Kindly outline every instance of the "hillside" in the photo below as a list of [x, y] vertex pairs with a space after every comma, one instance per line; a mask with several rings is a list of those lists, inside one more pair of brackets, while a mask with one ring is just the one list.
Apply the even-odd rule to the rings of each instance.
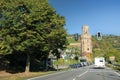
[[[107, 61], [109, 61], [109, 57], [114, 56], [115, 57], [115, 61], [118, 63], [120, 63], [120, 36], [110, 35], [103, 35], [102, 38], [103, 39], [99, 41], [99, 39], [98, 41], [96, 36], [92, 36], [92, 41], [93, 53], [93, 57], [100, 56], [104, 56], [105, 57]], [[68, 38], [69, 46], [67, 47], [75, 47], [75, 43], [76, 44], [76, 48], [79, 48], [79, 50], [81, 46], [80, 45], [80, 34], [77, 42], [76, 40], [75, 42], [74, 35], [68, 35], [67, 40]]]

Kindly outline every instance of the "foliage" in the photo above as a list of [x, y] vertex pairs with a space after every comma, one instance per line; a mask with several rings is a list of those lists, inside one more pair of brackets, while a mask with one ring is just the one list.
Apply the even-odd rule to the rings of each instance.
[[[29, 61], [29, 57], [31, 57], [30, 55], [39, 53], [39, 57], [47, 59], [47, 58], [49, 54], [50, 50], [56, 51], [57, 53], [55, 53], [56, 57], [58, 55], [57, 49], [59, 48], [61, 49], [65, 48], [67, 42], [66, 39], [66, 31], [64, 28], [65, 21], [64, 17], [57, 14], [56, 13], [54, 9], [50, 6], [47, 0], [0, 0], [0, 54], [6, 55], [10, 54], [14, 54], [25, 53], [27, 57], [26, 57], [27, 59], [25, 60]], [[33, 58], [35, 58], [34, 56]]]
[[58, 59], [58, 62], [56, 59], [53, 63], [55, 67], [56, 65], [61, 66], [67, 66], [71, 64], [75, 64], [79, 62], [79, 61], [74, 59], [70, 59], [70, 58], [66, 60], [64, 59], [60, 59], [62, 58]]
[[78, 35], [78, 40], [76, 42], [74, 35], [75, 34], [69, 34], [67, 37], [68, 42], [71, 43], [76, 43], [80, 42], [80, 35]]
[[[93, 56], [92, 54], [93, 58], [96, 57], [104, 56], [105, 57], [107, 61], [109, 61], [109, 57], [111, 56], [115, 56], [115, 61], [118, 63], [120, 63], [120, 36], [112, 35], [104, 35], [102, 36], [102, 40], [97, 40], [97, 36], [95, 35], [93, 35], [92, 38], [92, 44]], [[74, 35], [70, 34], [72, 35], [68, 35], [67, 38], [69, 43], [76, 43], [74, 40], [74, 36], [73, 38]], [[78, 40], [77, 43], [81, 43], [80, 42], [80, 40]], [[75, 47], [78, 49], [80, 48]], [[74, 54], [73, 52], [72, 54]]]
[[79, 60], [79, 57], [77, 56], [76, 55], [74, 59], [76, 60]]
[[104, 56], [106, 59], [106, 61], [109, 61], [109, 57], [111, 56], [115, 56], [115, 61], [118, 63], [120, 63], [120, 53], [119, 46], [120, 48], [119, 40], [120, 36], [110, 35], [103, 35], [102, 41], [101, 39], [100, 41], [96, 39], [96, 36], [94, 36], [92, 37], [93, 47], [93, 55], [94, 57], [99, 56]]

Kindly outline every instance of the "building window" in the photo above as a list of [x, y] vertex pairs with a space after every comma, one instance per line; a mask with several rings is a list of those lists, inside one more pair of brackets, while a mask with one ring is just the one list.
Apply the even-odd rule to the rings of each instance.
[[89, 48], [86, 49], [89, 51]]

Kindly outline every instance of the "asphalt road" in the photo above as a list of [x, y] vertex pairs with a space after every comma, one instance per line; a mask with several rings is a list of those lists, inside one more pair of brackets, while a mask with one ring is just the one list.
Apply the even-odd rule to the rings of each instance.
[[72, 70], [59, 72], [47, 75], [33, 78], [27, 80], [120, 80], [120, 74], [108, 68], [102, 69], [94, 69], [93, 66], [87, 66], [89, 67], [84, 67], [73, 69]]

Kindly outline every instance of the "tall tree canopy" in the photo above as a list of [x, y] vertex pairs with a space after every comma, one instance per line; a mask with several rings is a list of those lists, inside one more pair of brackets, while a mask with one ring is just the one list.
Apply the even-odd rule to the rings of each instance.
[[[58, 14], [56, 14], [55, 10], [51, 7], [47, 0], [0, 0], [0, 54], [5, 54], [3, 55], [10, 54], [16, 53], [14, 54], [20, 53], [24, 53], [28, 55], [27, 60], [29, 63], [29, 55], [31, 54], [35, 54], [36, 52], [42, 54], [40, 53], [45, 53], [42, 55], [48, 57], [50, 49], [51, 50], [54, 51], [58, 49], [58, 48], [63, 49], [65, 46], [67, 42], [66, 39], [66, 31], [63, 26], [65, 25], [65, 21], [64, 17], [63, 17]], [[55, 55], [57, 55], [56, 52]]]

